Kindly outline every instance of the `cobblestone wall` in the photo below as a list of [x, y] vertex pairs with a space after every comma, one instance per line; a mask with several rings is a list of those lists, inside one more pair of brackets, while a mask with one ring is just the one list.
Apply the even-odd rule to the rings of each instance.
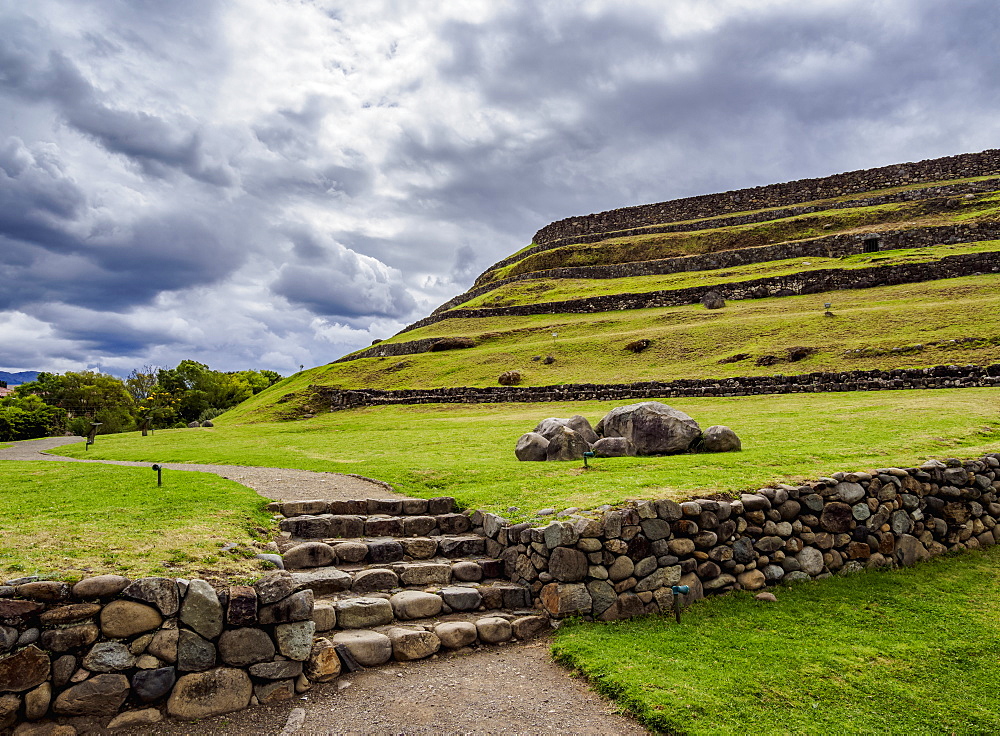
[[553, 617], [575, 615], [611, 620], [667, 611], [673, 606], [672, 585], [687, 585], [691, 591], [681, 599], [684, 604], [701, 597], [737, 589], [758, 590], [779, 583], [822, 578], [834, 574], [913, 563], [943, 553], [991, 546], [1000, 540], [1000, 453], [973, 460], [930, 461], [917, 468], [883, 468], [867, 472], [841, 472], [799, 485], [780, 485], [742, 494], [738, 499], [698, 498], [682, 503], [666, 500], [636, 502], [594, 518], [578, 515], [537, 528], [528, 523], [512, 524], [493, 514], [479, 514], [483, 534], [496, 542], [511, 580], [528, 586], [542, 607]]
[[316, 634], [334, 626], [328, 617], [315, 615], [313, 590], [295, 584], [290, 576], [265, 578], [253, 586], [230, 586], [217, 591], [205, 580], [186, 581], [154, 577], [131, 580], [114, 574], [83, 579], [76, 584], [27, 578], [0, 586], [0, 730], [20, 720], [35, 721], [45, 718], [113, 717], [110, 727], [150, 725], [167, 715], [182, 719], [199, 719], [244, 708], [251, 704], [265, 704], [291, 700], [316, 682], [330, 681], [340, 673], [340, 661], [330, 641]]

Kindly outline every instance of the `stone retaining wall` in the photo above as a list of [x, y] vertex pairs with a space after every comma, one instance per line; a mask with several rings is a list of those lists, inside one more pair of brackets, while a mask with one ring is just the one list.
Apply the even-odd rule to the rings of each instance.
[[433, 311], [431, 315], [437, 315], [507, 284], [525, 280], [544, 279], [605, 279], [691, 272], [730, 268], [758, 263], [804, 257], [842, 257], [866, 252], [866, 241], [876, 240], [878, 251], [929, 246], [946, 243], [977, 242], [1000, 239], [1000, 226], [996, 223], [975, 223], [966, 225], [946, 226], [879, 231], [866, 234], [841, 234], [806, 240], [646, 261], [638, 261], [601, 265], [555, 268], [521, 274], [477, 287], [453, 298]]
[[738, 589], [755, 590], [779, 583], [827, 577], [832, 574], [913, 563], [946, 552], [991, 546], [1000, 540], [1000, 453], [969, 461], [932, 461], [917, 468], [884, 468], [868, 472], [838, 473], [796, 486], [780, 485], [742, 494], [739, 499], [697, 498], [683, 503], [667, 500], [635, 502], [592, 519], [581, 516], [535, 528], [528, 523], [512, 524], [493, 514], [473, 515], [485, 536], [498, 542], [510, 580], [524, 584], [552, 617], [579, 615], [609, 620], [667, 611], [673, 604], [672, 584], [690, 586], [684, 604], [708, 594]]
[[441, 403], [526, 403], [580, 401], [627, 401], [660, 398], [696, 397], [720, 397], [773, 394], [887, 390], [993, 387], [1000, 386], [1000, 363], [987, 366], [939, 366], [927, 368], [833, 372], [817, 372], [806, 374], [739, 377], [723, 379], [680, 379], [672, 381], [650, 381], [625, 384], [566, 384], [546, 386], [511, 386], [392, 390], [347, 390], [315, 385], [309, 387], [315, 405], [337, 410], [366, 406]]
[[[913, 283], [997, 271], [1000, 267], [996, 252], [948, 255], [935, 262], [878, 266], [859, 269], [822, 269], [779, 276], [669, 290], [605, 295], [578, 299], [498, 307], [458, 308], [428, 316], [400, 330], [400, 334], [434, 324], [442, 320], [542, 314], [585, 313], [664, 307], [695, 303], [708, 291], [720, 292], [727, 299], [763, 298]], [[621, 275], [649, 275], [645, 271], [655, 271], [657, 261], [617, 265], [605, 268]], [[1000, 229], [983, 229], [983, 241], [1000, 238]], [[377, 346], [347, 357], [351, 359], [368, 356], [379, 350]], [[933, 243], [968, 241], [934, 240]], [[933, 244], [926, 242], [913, 244], [907, 247]]]
[[179, 719], [197, 719], [244, 708], [249, 705], [290, 700], [316, 683], [331, 680], [340, 673], [340, 661], [330, 641], [315, 634], [332, 626], [315, 623], [313, 591], [297, 584], [290, 576], [270, 576], [251, 586], [234, 585], [217, 591], [206, 581], [151, 577], [132, 581], [114, 574], [88, 578], [74, 585], [58, 581], [16, 580], [0, 588], [0, 730], [19, 720], [34, 721], [48, 717], [115, 717], [110, 727], [149, 724], [161, 720], [164, 713]]
[[626, 230], [664, 223], [706, 218], [725, 214], [777, 207], [912, 184], [989, 175], [1000, 173], [1000, 150], [991, 150], [870, 169], [853, 171], [820, 178], [813, 178], [617, 209], [589, 215], [568, 218], [551, 223], [536, 233], [532, 242], [542, 244], [577, 236]]
[[767, 210], [740, 215], [723, 216], [692, 222], [651, 225], [619, 231], [567, 237], [525, 249], [494, 264], [477, 279], [478, 284], [496, 270], [512, 264], [537, 253], [568, 245], [594, 243], [613, 238], [676, 232], [695, 232], [701, 230], [745, 225], [833, 210], [876, 206], [886, 204], [917, 201], [936, 198], [955, 197], [986, 192], [995, 191], [1000, 182], [997, 178], [968, 183], [931, 187], [863, 198], [826, 203], [819, 205], [806, 205]]

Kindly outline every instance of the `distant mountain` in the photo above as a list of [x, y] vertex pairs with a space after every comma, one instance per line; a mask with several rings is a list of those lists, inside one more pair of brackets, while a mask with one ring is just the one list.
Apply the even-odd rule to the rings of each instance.
[[0, 371], [0, 381], [5, 381], [9, 387], [11, 387], [36, 380], [39, 374], [37, 371], [24, 371], [13, 373]]

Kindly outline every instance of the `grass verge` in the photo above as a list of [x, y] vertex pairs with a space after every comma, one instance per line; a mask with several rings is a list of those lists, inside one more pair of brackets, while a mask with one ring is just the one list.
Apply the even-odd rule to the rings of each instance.
[[[353, 473], [388, 481], [403, 493], [421, 497], [455, 495], [463, 505], [523, 517], [540, 508], [592, 507], [633, 498], [679, 497], [697, 491], [740, 491], [768, 483], [891, 464], [914, 465], [930, 457], [969, 455], [1000, 449], [1000, 389], [964, 389], [809, 394], [668, 400], [670, 404], [694, 417], [704, 427], [719, 423], [732, 427], [742, 438], [744, 450], [739, 453], [683, 455], [595, 460], [587, 472], [579, 462], [519, 463], [512, 454], [517, 438], [544, 417], [583, 414], [594, 424], [612, 407], [630, 402], [572, 402], [545, 404], [429, 405], [373, 407], [323, 414], [307, 421], [238, 425], [222, 417], [214, 428], [159, 431], [145, 439], [137, 433], [105, 436], [87, 453], [88, 458], [254, 465]], [[60, 454], [83, 457], [83, 444], [57, 448]]]
[[985, 551], [938, 558], [904, 570], [865, 573], [806, 583], [777, 591], [778, 604], [757, 602], [749, 593], [738, 593], [698, 602], [683, 615], [680, 626], [667, 617], [648, 617], [609, 624], [569, 624], [559, 630], [553, 649], [558, 659], [582, 672], [596, 686], [654, 730], [690, 734], [859, 734], [1000, 733], [1000, 713], [994, 686], [1000, 674], [1000, 547]]
[[[273, 523], [263, 508], [267, 501], [247, 487], [206, 473], [167, 471], [161, 488], [156, 487], [156, 474], [145, 468], [37, 461], [0, 461], [0, 573], [9, 578], [33, 573], [68, 580], [110, 572], [132, 576], [155, 575], [197, 575], [211, 579], [225, 575], [260, 576], [261, 561], [247, 558], [260, 550], [253, 545], [269, 536]], [[220, 553], [221, 544], [236, 543], [245, 554]]]

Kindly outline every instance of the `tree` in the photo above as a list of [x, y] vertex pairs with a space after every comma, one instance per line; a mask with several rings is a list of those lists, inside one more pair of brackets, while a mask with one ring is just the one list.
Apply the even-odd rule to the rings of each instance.
[[125, 385], [126, 389], [132, 397], [136, 406], [148, 398], [153, 391], [157, 383], [157, 374], [158, 370], [155, 366], [145, 365], [142, 370], [134, 369], [125, 380]]
[[43, 402], [38, 396], [29, 395], [27, 396], [9, 396], [0, 400], [0, 441], [12, 441], [37, 438], [61, 434], [66, 429], [66, 411]]
[[221, 372], [210, 369], [207, 365], [192, 360], [183, 360], [174, 369], [161, 369], [157, 374], [158, 381], [156, 390], [168, 393], [175, 401], [175, 407], [182, 420], [186, 423], [212, 418], [281, 380], [281, 376], [275, 372], [250, 370], [233, 372]]
[[20, 385], [16, 390], [17, 397], [35, 395], [48, 404], [65, 410], [70, 421], [70, 429], [78, 433], [83, 429], [89, 430], [89, 422], [102, 422], [100, 433], [105, 434], [126, 431], [133, 426], [133, 400], [122, 381], [114, 376], [88, 371], [61, 374], [41, 373], [35, 381]]

